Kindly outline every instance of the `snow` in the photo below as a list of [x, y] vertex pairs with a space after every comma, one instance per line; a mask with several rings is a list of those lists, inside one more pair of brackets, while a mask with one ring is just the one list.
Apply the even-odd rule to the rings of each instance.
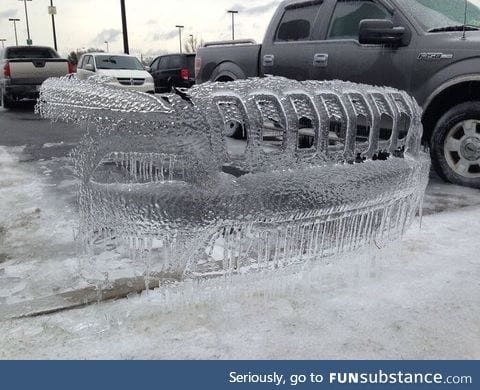
[[[0, 270], [0, 299], [0, 303], [29, 299], [65, 289], [77, 282], [71, 278], [77, 279], [72, 271], [76, 263], [76, 254], [74, 242], [74, 211], [66, 204], [60, 195], [51, 191], [50, 184], [29, 165], [19, 163], [22, 148], [12, 148], [0, 147], [0, 196], [2, 200], [0, 210]], [[43, 174], [48, 177], [50, 172], [46, 169]]]
[[[478, 205], [424, 217], [421, 230], [417, 222], [402, 242], [389, 247], [309, 264], [299, 269], [291, 269], [271, 274], [245, 275], [231, 278], [185, 283], [125, 299], [39, 317], [0, 321], [0, 358], [52, 358], [209, 359], [480, 359], [480, 209], [477, 190], [464, 191], [434, 183], [428, 199], [427, 209], [434, 210], [471, 203]], [[78, 258], [74, 243], [75, 209], [67, 200], [66, 193], [73, 191], [74, 181], [71, 177], [52, 187], [48, 164], [19, 164], [22, 148], [0, 148], [0, 306], [45, 296], [87, 285], [78, 272]], [[445, 194], [446, 204], [434, 200], [436, 195]]]

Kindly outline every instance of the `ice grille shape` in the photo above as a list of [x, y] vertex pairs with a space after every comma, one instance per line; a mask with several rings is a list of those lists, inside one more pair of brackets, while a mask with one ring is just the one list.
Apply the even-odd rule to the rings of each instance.
[[[210, 275], [283, 267], [308, 260], [342, 253], [400, 238], [413, 219], [422, 201], [428, 178], [430, 162], [426, 154], [420, 151], [422, 131], [420, 109], [412, 98], [398, 90], [341, 82], [298, 82], [281, 78], [270, 77], [226, 83], [210, 83], [194, 87], [183, 98], [174, 94], [152, 95], [128, 91], [108, 85], [108, 80], [80, 81], [74, 78], [49, 79], [42, 86], [37, 111], [45, 118], [83, 123], [89, 130], [74, 154], [76, 171], [82, 182], [80, 190], [81, 231], [86, 247], [91, 247], [100, 242], [126, 242], [134, 254], [177, 274]], [[226, 127], [233, 122], [242, 125], [241, 140], [227, 137]]]

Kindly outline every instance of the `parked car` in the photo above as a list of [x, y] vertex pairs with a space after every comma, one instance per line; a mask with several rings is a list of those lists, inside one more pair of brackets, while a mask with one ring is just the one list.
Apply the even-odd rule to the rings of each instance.
[[[299, 80], [325, 80], [338, 79], [375, 85], [385, 85], [405, 90], [415, 97], [423, 108], [424, 142], [429, 144], [434, 167], [442, 178], [453, 183], [480, 188], [480, 30], [477, 26], [480, 19], [480, 11], [473, 3], [460, 0], [341, 0], [308, 1], [289, 0], [280, 4], [271, 21], [262, 44], [256, 44], [252, 41], [215, 42], [197, 50], [196, 67], [196, 82], [227, 81], [271, 74]], [[466, 9], [467, 23], [463, 25]]]
[[100, 53], [88, 53], [83, 55], [80, 60], [77, 67], [77, 77], [83, 80], [95, 75], [108, 76], [115, 80], [113, 84], [119, 87], [149, 93], [154, 93], [155, 89], [153, 79], [138, 59], [134, 56], [123, 54], [111, 54], [102, 52]]
[[169, 92], [173, 87], [190, 88], [195, 82], [194, 74], [195, 58], [195, 53], [189, 53], [187, 54], [176, 54], [160, 56], [153, 61], [150, 66], [150, 72], [154, 79], [156, 92], [160, 93], [165, 92]]
[[63, 76], [73, 71], [73, 68], [66, 59], [62, 59], [55, 50], [49, 47], [33, 46], [13, 46], [0, 49], [0, 99], [1, 105], [5, 108], [11, 108], [18, 100], [26, 98], [31, 99], [38, 98], [39, 90], [40, 86], [47, 78]]

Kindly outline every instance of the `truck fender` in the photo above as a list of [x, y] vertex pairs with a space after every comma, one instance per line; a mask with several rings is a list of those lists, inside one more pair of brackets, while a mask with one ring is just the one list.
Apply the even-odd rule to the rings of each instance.
[[449, 80], [442, 84], [438, 87], [429, 95], [424, 104], [422, 108], [425, 111], [435, 99], [437, 97], [442, 93], [451, 87], [461, 84], [465, 82], [480, 82], [480, 73], [475, 74], [471, 74], [459, 76]]
[[425, 102], [422, 108], [426, 109], [436, 97], [449, 87], [463, 82], [474, 81], [478, 81], [480, 78], [480, 73], [479, 69], [480, 61], [479, 57], [474, 57], [455, 62], [434, 73], [431, 78], [421, 85], [419, 90], [412, 94], [421, 102]]
[[240, 79], [245, 79], [246, 75], [240, 67], [234, 63], [229, 61], [227, 61], [219, 64], [213, 71], [210, 80], [213, 81], [232, 81]]

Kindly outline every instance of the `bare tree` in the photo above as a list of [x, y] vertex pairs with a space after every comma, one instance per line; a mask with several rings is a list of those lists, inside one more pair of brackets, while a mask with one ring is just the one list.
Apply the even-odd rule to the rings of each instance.
[[77, 65], [80, 58], [83, 54], [93, 52], [104, 52], [104, 50], [103, 49], [93, 48], [84, 49], [86, 48], [82, 49], [77, 49], [76, 51], [72, 51], [68, 56], [68, 61], [74, 65]]
[[144, 66], [149, 66], [153, 61], [156, 57], [150, 56], [143, 56], [142, 54], [141, 61]]
[[198, 37], [198, 36], [191, 35], [185, 40], [184, 45], [184, 49], [186, 53], [192, 53], [196, 52], [198, 48], [203, 47], [204, 43], [203, 39]]

